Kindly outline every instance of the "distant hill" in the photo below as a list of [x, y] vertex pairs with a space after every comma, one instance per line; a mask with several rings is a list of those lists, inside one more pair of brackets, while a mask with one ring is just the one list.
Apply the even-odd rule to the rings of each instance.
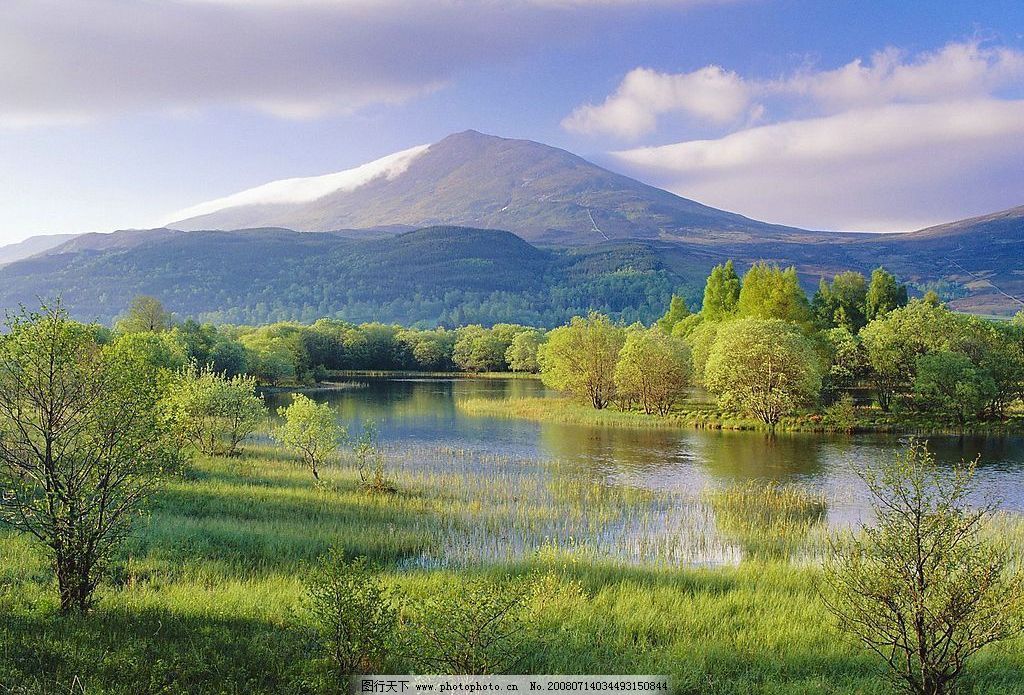
[[852, 268], [866, 273], [883, 264], [919, 293], [933, 288], [954, 308], [980, 313], [1010, 315], [1024, 307], [1019, 298], [1024, 297], [1024, 221], [1019, 209], [907, 234], [877, 235], [837, 235], [822, 241], [736, 239], [716, 241], [617, 240], [572, 247], [537, 247], [508, 232], [459, 227], [433, 227], [385, 237], [354, 238], [346, 233], [297, 232], [281, 228], [187, 232], [165, 229], [79, 236], [51, 250], [0, 268], [0, 307], [8, 308], [59, 293], [77, 317], [109, 321], [121, 313], [136, 294], [152, 294], [181, 316], [228, 322], [260, 322], [288, 319], [309, 321], [325, 315], [351, 320], [452, 325], [509, 321], [551, 326], [594, 308], [627, 321], [650, 321], [662, 312], [672, 292], [679, 292], [698, 307], [706, 274], [713, 265], [732, 257], [743, 267], [758, 259], [797, 267], [809, 292], [821, 277]]
[[278, 181], [190, 208], [166, 226], [186, 230], [233, 229], [274, 226], [306, 231], [403, 226], [457, 225], [508, 230], [529, 241], [568, 245], [623, 239], [718, 239], [820, 237], [801, 230], [763, 223], [701, 204], [604, 169], [566, 151], [535, 142], [497, 137], [469, 131], [452, 135], [433, 145], [412, 148], [353, 169], [323, 176]]
[[55, 234], [51, 235], [42, 235], [30, 237], [20, 242], [7, 245], [0, 246], [0, 265], [17, 261], [45, 251], [60, 245], [75, 237], [75, 234]]
[[[133, 231], [73, 240], [64, 247], [0, 268], [0, 307], [11, 307], [60, 293], [66, 305], [79, 319], [109, 322], [123, 312], [135, 294], [153, 294], [179, 315], [215, 321], [254, 323], [288, 319], [311, 320], [325, 315], [352, 320], [455, 325], [509, 321], [551, 326], [590, 309], [602, 310], [628, 320], [649, 320], [660, 314], [672, 291], [685, 286], [686, 280], [650, 249], [613, 245], [566, 250], [539, 249], [509, 232], [452, 227], [434, 227], [378, 239], [354, 239], [335, 233], [303, 233], [280, 229], [258, 229], [229, 232], [154, 230], [149, 239]], [[699, 287], [687, 287], [688, 294], [697, 295]]]

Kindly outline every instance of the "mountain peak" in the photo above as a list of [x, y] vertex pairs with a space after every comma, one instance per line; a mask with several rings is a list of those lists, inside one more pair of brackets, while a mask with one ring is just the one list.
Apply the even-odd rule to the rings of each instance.
[[168, 226], [184, 230], [280, 226], [306, 231], [328, 231], [338, 229], [371, 229], [391, 225], [414, 227], [451, 225], [509, 230], [527, 240], [559, 244], [597, 243], [613, 239], [702, 238], [721, 236], [763, 238], [799, 231], [754, 221], [741, 216], [711, 208], [603, 169], [566, 151], [529, 140], [503, 138], [470, 129], [455, 133], [432, 145], [417, 146], [335, 174], [276, 181], [190, 208], [175, 216]]

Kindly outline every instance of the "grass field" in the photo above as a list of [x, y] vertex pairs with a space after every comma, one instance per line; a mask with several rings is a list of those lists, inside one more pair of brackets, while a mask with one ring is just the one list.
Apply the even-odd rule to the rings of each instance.
[[[84, 617], [59, 618], [54, 587], [42, 555], [22, 537], [0, 535], [0, 693], [223, 693], [316, 692], [319, 677], [301, 612], [302, 580], [307, 565], [336, 543], [383, 566], [386, 581], [409, 597], [454, 590], [472, 576], [551, 572], [567, 586], [579, 581], [583, 593], [562, 592], [545, 610], [542, 628], [517, 670], [530, 673], [632, 673], [671, 674], [677, 693], [890, 693], [875, 659], [837, 633], [817, 598], [815, 564], [776, 556], [711, 568], [683, 568], [684, 548], [664, 539], [684, 532], [664, 520], [685, 513], [679, 502], [641, 491], [587, 485], [551, 469], [530, 472], [532, 464], [450, 450], [413, 450], [391, 456], [388, 469], [400, 492], [392, 496], [361, 492], [355, 471], [345, 466], [329, 469], [321, 488], [291, 459], [271, 447], [251, 447], [236, 459], [201, 458], [182, 476], [169, 479], [115, 567], [94, 612]], [[987, 648], [972, 666], [970, 688], [977, 693], [1024, 693], [1024, 640]], [[824, 501], [800, 498], [800, 517], [779, 522], [809, 531], [800, 543], [815, 543], [821, 534], [811, 529]], [[734, 513], [752, 495], [742, 491], [711, 502]], [[387, 663], [390, 671], [403, 672], [411, 667], [405, 655], [395, 652]], [[679, 524], [700, 523], [700, 512], [694, 511]]]

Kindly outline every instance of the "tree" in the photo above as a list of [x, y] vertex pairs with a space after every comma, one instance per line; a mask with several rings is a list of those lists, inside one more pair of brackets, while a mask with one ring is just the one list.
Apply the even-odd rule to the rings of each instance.
[[812, 301], [812, 309], [817, 326], [824, 329], [843, 327], [855, 334], [866, 324], [865, 311], [867, 292], [867, 282], [862, 274], [856, 272], [848, 271], [835, 275], [830, 286], [823, 278], [819, 284], [819, 288]]
[[472, 372], [505, 371], [506, 367], [505, 355], [510, 343], [511, 338], [506, 342], [501, 334], [494, 329], [489, 329], [475, 325], [459, 329], [459, 336], [454, 346], [453, 361], [459, 369]]
[[988, 373], [978, 367], [965, 355], [947, 351], [941, 351], [920, 356], [917, 361], [913, 390], [914, 402], [919, 408], [953, 419], [960, 427], [977, 418], [991, 401], [997, 389], [994, 381]]
[[737, 306], [738, 314], [743, 317], [765, 319], [777, 319], [799, 323], [808, 323], [811, 317], [810, 307], [805, 293], [800, 285], [795, 267], [784, 269], [764, 263], [755, 263], [744, 276]]
[[192, 365], [180, 372], [166, 401], [166, 408], [180, 438], [190, 443], [199, 451], [208, 455], [236, 455], [239, 444], [253, 433], [266, 416], [266, 409], [262, 397], [255, 393], [255, 379], [247, 376], [228, 377], [215, 372], [208, 366], [201, 368]]
[[577, 397], [585, 399], [596, 409], [604, 409], [615, 396], [614, 374], [618, 356], [624, 342], [624, 329], [615, 325], [604, 315], [592, 313], [587, 318], [573, 317], [568, 325], [556, 328], [549, 332], [547, 342], [540, 347], [538, 358], [543, 382], [551, 388], [567, 392]]
[[165, 309], [160, 301], [150, 296], [140, 295], [133, 300], [125, 316], [117, 324], [117, 331], [123, 333], [146, 332], [162, 332], [170, 329], [173, 322], [173, 315]]
[[667, 334], [671, 334], [676, 324], [690, 315], [690, 312], [683, 297], [673, 294], [670, 302], [670, 306], [668, 310], [657, 322], [658, 327]]
[[781, 417], [801, 405], [813, 402], [821, 388], [821, 376], [817, 357], [809, 340], [791, 323], [777, 319], [741, 319], [721, 325], [706, 366], [705, 382], [708, 389], [718, 395], [720, 403], [726, 407], [737, 407], [750, 411], [773, 432]]
[[844, 390], [853, 387], [870, 373], [870, 367], [866, 350], [860, 340], [845, 326], [824, 331], [820, 335], [824, 342], [828, 368], [823, 377], [823, 400], [832, 401]]
[[5, 322], [7, 333], [0, 340], [0, 521], [31, 536], [46, 548], [57, 580], [61, 613], [87, 611], [105, 566], [130, 531], [141, 504], [159, 481], [161, 469], [173, 460], [168, 434], [159, 416], [158, 405], [161, 394], [160, 370], [134, 351], [99, 347], [88, 328], [72, 321], [59, 305], [34, 313], [23, 312]]
[[614, 375], [616, 391], [620, 398], [638, 402], [646, 414], [666, 415], [690, 382], [691, 368], [689, 349], [682, 339], [665, 334], [659, 326], [648, 329], [640, 328], [629, 332], [619, 356]]
[[326, 654], [330, 664], [336, 692], [343, 692], [347, 686], [347, 677], [354, 674], [380, 672], [386, 658], [396, 645], [398, 614], [395, 604], [379, 575], [364, 557], [346, 562], [343, 549], [333, 549], [317, 563], [306, 582], [306, 608], [312, 623], [318, 643]]
[[285, 420], [283, 424], [273, 430], [272, 437], [282, 445], [298, 453], [312, 473], [315, 480], [319, 480], [319, 468], [336, 455], [338, 444], [347, 436], [346, 429], [337, 423], [335, 414], [328, 403], [317, 403], [303, 394], [293, 394], [291, 405], [279, 407], [276, 413]]
[[1010, 575], [1011, 559], [1006, 547], [990, 543], [983, 532], [996, 507], [994, 503], [971, 504], [976, 462], [959, 464], [950, 471], [939, 468], [925, 445], [912, 439], [906, 450], [897, 454], [893, 461], [863, 475], [873, 500], [874, 526], [865, 526], [858, 537], [834, 537], [824, 568], [824, 597], [827, 608], [838, 618], [840, 627], [855, 637], [885, 662], [895, 679], [909, 691], [921, 695], [941, 695], [952, 692], [970, 657], [985, 645], [1020, 633], [1024, 583], [1019, 574]]
[[526, 372], [535, 373], [539, 371], [538, 352], [544, 338], [542, 332], [535, 330], [527, 330], [516, 334], [504, 356], [509, 367], [513, 372]]
[[898, 283], [895, 277], [883, 268], [879, 267], [872, 272], [870, 283], [867, 292], [865, 302], [865, 317], [867, 321], [871, 321], [908, 304], [907, 287]]
[[741, 282], [734, 268], [733, 261], [729, 260], [723, 265], [716, 265], [707, 278], [701, 312], [706, 320], [717, 321], [735, 314], [741, 290]]

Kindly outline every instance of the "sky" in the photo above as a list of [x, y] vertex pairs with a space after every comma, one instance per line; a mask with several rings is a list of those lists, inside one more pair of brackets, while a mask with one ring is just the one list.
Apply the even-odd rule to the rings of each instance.
[[337, 172], [471, 128], [491, 134], [542, 141], [688, 198], [763, 220], [815, 229], [904, 231], [1024, 204], [1024, 3], [1015, 0], [480, 0], [5, 0], [0, 5], [0, 245], [38, 234], [154, 227], [170, 213], [279, 179]]

